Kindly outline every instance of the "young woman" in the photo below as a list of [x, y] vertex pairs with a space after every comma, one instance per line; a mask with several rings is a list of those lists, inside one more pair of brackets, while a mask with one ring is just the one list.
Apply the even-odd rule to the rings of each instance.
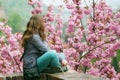
[[29, 77], [33, 80], [33, 75], [35, 79], [36, 76], [36, 80], [37, 78], [42, 71], [47, 67], [60, 67], [62, 65], [66, 66], [67, 65], [67, 61], [65, 60], [64, 53], [63, 55], [62, 53], [63, 57], [59, 56], [57, 52], [55, 50], [51, 50], [47, 44], [46, 39], [45, 26], [43, 18], [41, 15], [37, 15], [37, 14], [32, 16], [27, 24], [27, 27], [24, 33], [21, 42], [22, 40], [22, 47], [24, 48], [24, 52], [22, 57], [23, 59], [23, 66], [24, 80], [31, 80], [29, 79], [25, 79]]

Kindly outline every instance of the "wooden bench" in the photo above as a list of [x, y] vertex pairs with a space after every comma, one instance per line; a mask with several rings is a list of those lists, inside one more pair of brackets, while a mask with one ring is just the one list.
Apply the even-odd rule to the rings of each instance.
[[[44, 73], [40, 74], [40, 80], [105, 80], [105, 79], [93, 76], [82, 73], [79, 73], [73, 70], [69, 70], [69, 71], [61, 73], [57, 73], [51, 74]], [[12, 75], [0, 75], [0, 80], [23, 80], [23, 75], [21, 74], [16, 74]]]

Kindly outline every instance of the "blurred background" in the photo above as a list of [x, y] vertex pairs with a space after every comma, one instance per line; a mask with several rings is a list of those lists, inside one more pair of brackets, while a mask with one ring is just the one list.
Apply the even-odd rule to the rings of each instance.
[[[31, 15], [31, 12], [32, 8], [29, 4], [28, 6], [28, 0], [0, 0], [0, 19], [4, 18], [8, 20], [8, 23], [7, 24], [12, 27], [13, 31], [13, 33], [18, 32], [23, 32], [25, 28], [26, 24], [29, 19]], [[45, 12], [47, 10], [47, 6], [52, 4], [57, 7], [57, 6], [62, 5], [64, 5], [63, 0], [43, 0], [43, 7]], [[120, 9], [120, 4], [119, 0], [106, 0], [107, 4], [112, 7], [114, 11], [115, 11]], [[68, 10], [64, 10], [62, 13], [65, 19], [66, 17], [67, 19], [69, 11]], [[83, 5], [84, 7], [84, 0], [83, 1], [82, 7]], [[87, 4], [89, 2], [86, 0]], [[91, 1], [93, 0], [89, 0]], [[56, 11], [57, 13], [57, 10]]]

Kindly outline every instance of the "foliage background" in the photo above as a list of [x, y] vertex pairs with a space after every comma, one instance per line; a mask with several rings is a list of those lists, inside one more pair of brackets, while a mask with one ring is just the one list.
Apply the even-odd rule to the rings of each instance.
[[8, 22], [7, 24], [13, 28], [13, 32], [16, 33], [14, 32], [19, 32], [24, 31], [24, 29], [28, 20], [31, 15], [30, 11], [31, 9], [32, 8], [28, 5], [27, 4], [27, 0], [0, 0], [0, 8], [1, 6], [0, 10], [4, 13], [1, 15], [4, 15], [0, 17], [5, 18], [9, 21]]

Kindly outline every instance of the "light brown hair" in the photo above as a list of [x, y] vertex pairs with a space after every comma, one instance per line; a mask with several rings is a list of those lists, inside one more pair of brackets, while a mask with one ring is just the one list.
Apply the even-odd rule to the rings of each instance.
[[21, 45], [23, 48], [26, 42], [33, 34], [38, 33], [43, 41], [46, 39], [45, 28], [45, 26], [43, 18], [41, 15], [36, 14], [34, 15], [30, 18], [30, 19], [27, 24], [26, 29], [22, 37]]

